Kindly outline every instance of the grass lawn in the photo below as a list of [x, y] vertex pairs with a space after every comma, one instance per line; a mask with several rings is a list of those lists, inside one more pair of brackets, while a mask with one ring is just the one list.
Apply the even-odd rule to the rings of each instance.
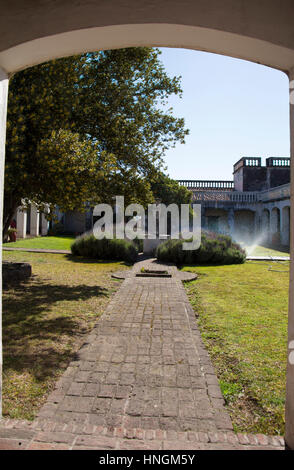
[[290, 255], [289, 251], [280, 251], [276, 249], [269, 248], [259, 245], [251, 247], [247, 248], [245, 247], [248, 256], [269, 256], [286, 257], [290, 256]]
[[236, 431], [257, 432], [275, 434], [284, 432], [284, 418], [287, 340], [287, 322], [289, 262], [264, 262], [248, 261], [242, 265], [192, 267], [188, 265], [182, 269], [198, 272], [199, 280], [186, 284], [186, 290], [195, 311], [199, 316], [198, 320], [203, 339], [207, 347], [219, 378], [222, 391]]
[[30, 248], [41, 249], [67, 250], [70, 250], [70, 247], [73, 242], [75, 238], [67, 236], [68, 237], [62, 236], [42, 236], [44, 237], [39, 237], [24, 239], [20, 239], [15, 242], [4, 243], [3, 246], [6, 247]]
[[91, 330], [104, 310], [109, 298], [120, 287], [120, 281], [111, 278], [111, 272], [128, 268], [121, 262], [95, 262], [87, 260], [72, 261], [66, 255], [17, 252], [4, 252], [2, 257], [6, 260], [28, 262], [32, 264], [33, 277], [29, 282], [3, 291], [3, 346], [4, 350], [3, 393], [3, 414], [12, 418], [25, 419], [32, 419], [45, 401], [48, 394], [54, 387], [54, 383], [74, 357], [81, 344], [84, 335]]

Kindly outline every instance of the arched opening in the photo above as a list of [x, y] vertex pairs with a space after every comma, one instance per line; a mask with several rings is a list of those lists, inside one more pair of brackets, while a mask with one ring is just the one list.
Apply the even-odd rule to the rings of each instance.
[[236, 210], [235, 213], [235, 238], [236, 240], [247, 244], [251, 244], [254, 239], [255, 235], [255, 228], [254, 219], [255, 215], [254, 211], [248, 210]]
[[262, 213], [262, 217], [261, 222], [262, 220], [261, 226], [261, 230], [262, 238], [265, 243], [269, 243], [270, 241], [270, 212], [268, 209], [264, 209]]
[[282, 223], [281, 238], [281, 242], [283, 246], [289, 247], [290, 241], [290, 208], [291, 207], [287, 206], [282, 209]]
[[281, 224], [280, 209], [278, 208], [273, 208], [271, 212], [271, 243], [275, 246], [280, 245], [281, 241]]
[[[65, 18], [59, 11], [54, 11], [54, 16], [47, 15], [47, 8], [39, 5], [32, 17], [37, 27], [32, 27], [28, 21], [22, 34], [17, 32], [18, 24], [9, 31], [9, 21], [4, 29], [7, 42], [3, 42], [3, 48], [0, 54], [0, 153], [1, 159], [0, 178], [3, 183], [3, 171], [7, 91], [9, 75], [18, 70], [55, 58], [92, 50], [142, 45], [151, 46], [185, 47], [193, 49], [200, 49], [254, 61], [289, 72], [290, 78], [294, 77], [291, 71], [294, 64], [294, 46], [291, 40], [292, 35], [291, 10], [282, 15], [273, 7], [269, 15], [271, 28], [265, 27], [260, 19], [264, 17], [265, 11], [260, 10], [260, 5], [249, 5], [247, 15], [239, 13], [242, 8], [241, 2], [235, 10], [225, 9], [218, 19], [219, 9], [216, 2], [211, 2], [210, 7], [201, 12], [197, 11], [198, 7], [194, 7], [192, 2], [186, 10], [179, 4], [168, 10], [163, 2], [158, 2], [157, 8], [152, 12], [146, 3], [139, 13], [132, 14], [132, 5], [124, 13], [115, 1], [112, 15], [106, 10], [99, 16], [87, 2], [82, 12], [74, 6], [64, 27], [56, 18]], [[288, 445], [294, 446], [294, 414], [293, 393], [294, 379], [293, 364], [288, 363], [287, 439]], [[279, 233], [280, 219], [280, 209], [274, 209], [272, 213], [273, 221], [272, 226]], [[289, 343], [294, 337], [294, 321], [289, 318]], [[290, 285], [290, 313], [293, 309], [294, 291]], [[28, 13], [19, 11], [17, 18], [21, 23]], [[191, 24], [190, 18], [197, 18], [200, 24], [187, 26], [182, 24]], [[141, 26], [140, 21], [145, 22], [146, 11], [150, 24]], [[9, 12], [8, 17], [18, 14], [7, 5]], [[276, 38], [271, 31], [281, 31], [281, 37]], [[267, 211], [265, 226], [269, 225], [269, 211]], [[294, 142], [294, 127], [292, 127], [292, 149]], [[127, 24], [127, 18], [131, 18], [134, 25]], [[5, 14], [2, 21], [6, 21]], [[98, 24], [97, 17], [102, 24]]]

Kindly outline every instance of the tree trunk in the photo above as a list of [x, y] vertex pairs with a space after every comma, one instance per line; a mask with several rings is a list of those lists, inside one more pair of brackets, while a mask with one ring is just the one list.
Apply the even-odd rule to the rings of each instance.
[[11, 194], [4, 193], [4, 197], [3, 218], [3, 241], [7, 241], [8, 235], [8, 230], [11, 223], [13, 219], [13, 217], [17, 209], [21, 204], [21, 200], [18, 196]]

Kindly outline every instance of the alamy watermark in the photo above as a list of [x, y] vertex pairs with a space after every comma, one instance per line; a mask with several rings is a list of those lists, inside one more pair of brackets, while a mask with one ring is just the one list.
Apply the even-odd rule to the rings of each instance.
[[134, 203], [124, 207], [124, 196], [116, 196], [114, 208], [108, 204], [99, 204], [95, 206], [93, 213], [93, 217], [100, 218], [94, 223], [93, 232], [94, 236], [98, 239], [107, 238], [128, 239], [132, 240], [136, 239], [151, 239], [162, 238], [183, 239], [183, 250], [195, 250], [199, 248], [201, 243], [201, 204], [182, 204], [178, 206], [177, 204], [171, 204], [167, 206], [164, 204], [149, 204], [146, 212], [142, 205]]

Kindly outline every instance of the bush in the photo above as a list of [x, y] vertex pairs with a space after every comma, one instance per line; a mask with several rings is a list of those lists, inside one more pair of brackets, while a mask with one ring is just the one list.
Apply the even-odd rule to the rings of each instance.
[[237, 244], [232, 241], [231, 237], [225, 235], [209, 234], [202, 234], [200, 247], [196, 250], [183, 250], [182, 247], [183, 240], [169, 240], [159, 245], [156, 252], [156, 256], [159, 261], [167, 262], [171, 262], [177, 265], [187, 264], [210, 265], [241, 264], [245, 262], [246, 258], [246, 252]]
[[88, 235], [88, 236], [77, 238], [71, 246], [72, 255], [101, 260], [111, 260], [124, 261], [130, 263], [134, 263], [137, 257], [138, 249], [134, 243], [125, 240], [113, 239], [108, 239], [104, 238], [100, 240], [96, 239], [93, 235]]

